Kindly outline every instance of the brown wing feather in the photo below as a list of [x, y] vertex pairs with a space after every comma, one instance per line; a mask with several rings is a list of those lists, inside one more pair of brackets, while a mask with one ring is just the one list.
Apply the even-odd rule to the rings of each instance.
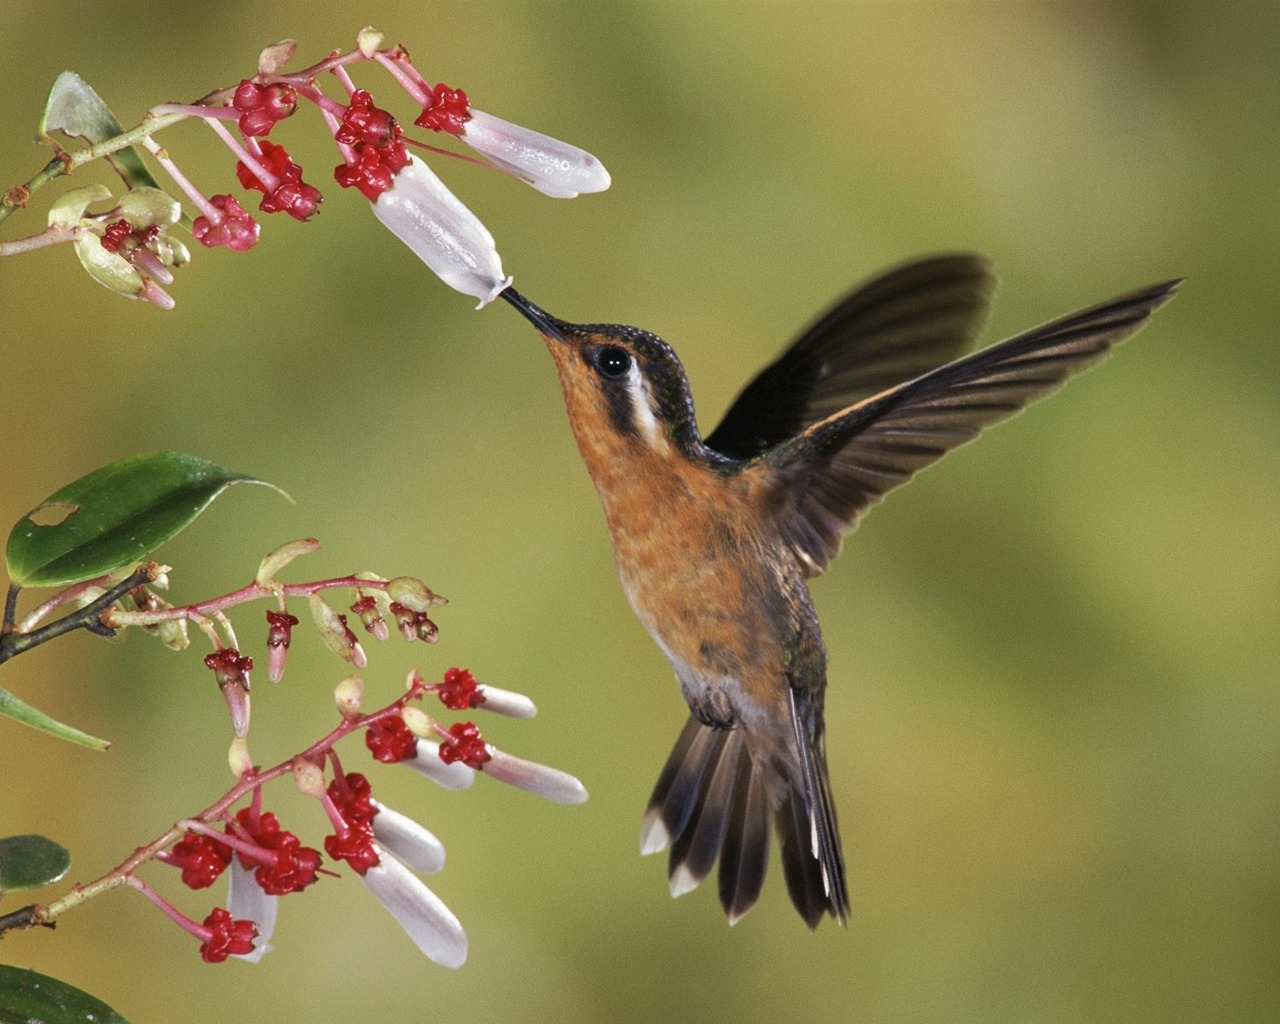
[[751, 459], [824, 417], [891, 386], [957, 358], [971, 347], [987, 316], [996, 281], [988, 260], [973, 254], [959, 253], [929, 257], [898, 267], [856, 287], [803, 332], [785, 351], [746, 386], [705, 444], [717, 452], [736, 459]]
[[872, 504], [953, 449], [976, 437], [985, 427], [1013, 415], [1059, 387], [1070, 376], [1104, 359], [1114, 345], [1138, 331], [1155, 311], [1172, 297], [1179, 280], [1155, 285], [1055, 321], [951, 363], [838, 412], [764, 454], [761, 460], [779, 473], [781, 483], [793, 497], [783, 533], [812, 576], [820, 573], [839, 550], [842, 537]]

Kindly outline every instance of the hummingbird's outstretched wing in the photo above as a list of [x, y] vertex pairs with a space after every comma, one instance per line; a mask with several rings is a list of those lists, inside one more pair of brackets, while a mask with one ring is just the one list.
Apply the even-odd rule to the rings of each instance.
[[747, 385], [729, 409], [722, 423], [704, 442], [713, 450], [736, 459], [751, 459], [834, 412], [959, 357], [970, 348], [985, 322], [996, 282], [989, 261], [977, 255], [960, 253], [936, 256], [903, 265], [858, 286], [811, 325], [799, 338]]
[[842, 537], [869, 506], [953, 449], [976, 437], [984, 427], [1015, 414], [1061, 385], [1067, 377], [1106, 358], [1112, 346], [1135, 333], [1174, 294], [1180, 280], [1154, 285], [1052, 322], [948, 364], [827, 417], [762, 455], [761, 462], [776, 472], [792, 503], [783, 533], [811, 576], [820, 573], [838, 552]]

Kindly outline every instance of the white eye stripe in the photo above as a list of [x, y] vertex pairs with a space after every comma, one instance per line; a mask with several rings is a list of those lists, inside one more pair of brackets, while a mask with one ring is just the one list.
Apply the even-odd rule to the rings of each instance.
[[626, 389], [631, 400], [634, 421], [641, 435], [651, 444], [656, 444], [664, 436], [661, 425], [654, 413], [651, 400], [651, 395], [648, 383], [641, 374], [637, 362], [632, 360], [625, 382]]

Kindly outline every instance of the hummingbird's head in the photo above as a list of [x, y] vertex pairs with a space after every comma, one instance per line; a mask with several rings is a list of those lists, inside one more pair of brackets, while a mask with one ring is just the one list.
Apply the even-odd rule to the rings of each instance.
[[569, 417], [585, 457], [588, 444], [603, 458], [624, 459], [641, 451], [689, 456], [703, 451], [685, 371], [674, 351], [658, 335], [630, 326], [595, 324], [575, 325], [549, 315], [510, 287], [500, 294], [536, 327], [542, 336], [558, 368]]

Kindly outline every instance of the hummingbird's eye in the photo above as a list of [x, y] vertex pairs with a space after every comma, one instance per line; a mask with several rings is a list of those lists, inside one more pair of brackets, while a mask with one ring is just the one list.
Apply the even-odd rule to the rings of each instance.
[[618, 346], [610, 345], [600, 350], [596, 357], [595, 365], [602, 375], [610, 379], [618, 379], [626, 376], [630, 371], [632, 364], [632, 358], [626, 350]]

